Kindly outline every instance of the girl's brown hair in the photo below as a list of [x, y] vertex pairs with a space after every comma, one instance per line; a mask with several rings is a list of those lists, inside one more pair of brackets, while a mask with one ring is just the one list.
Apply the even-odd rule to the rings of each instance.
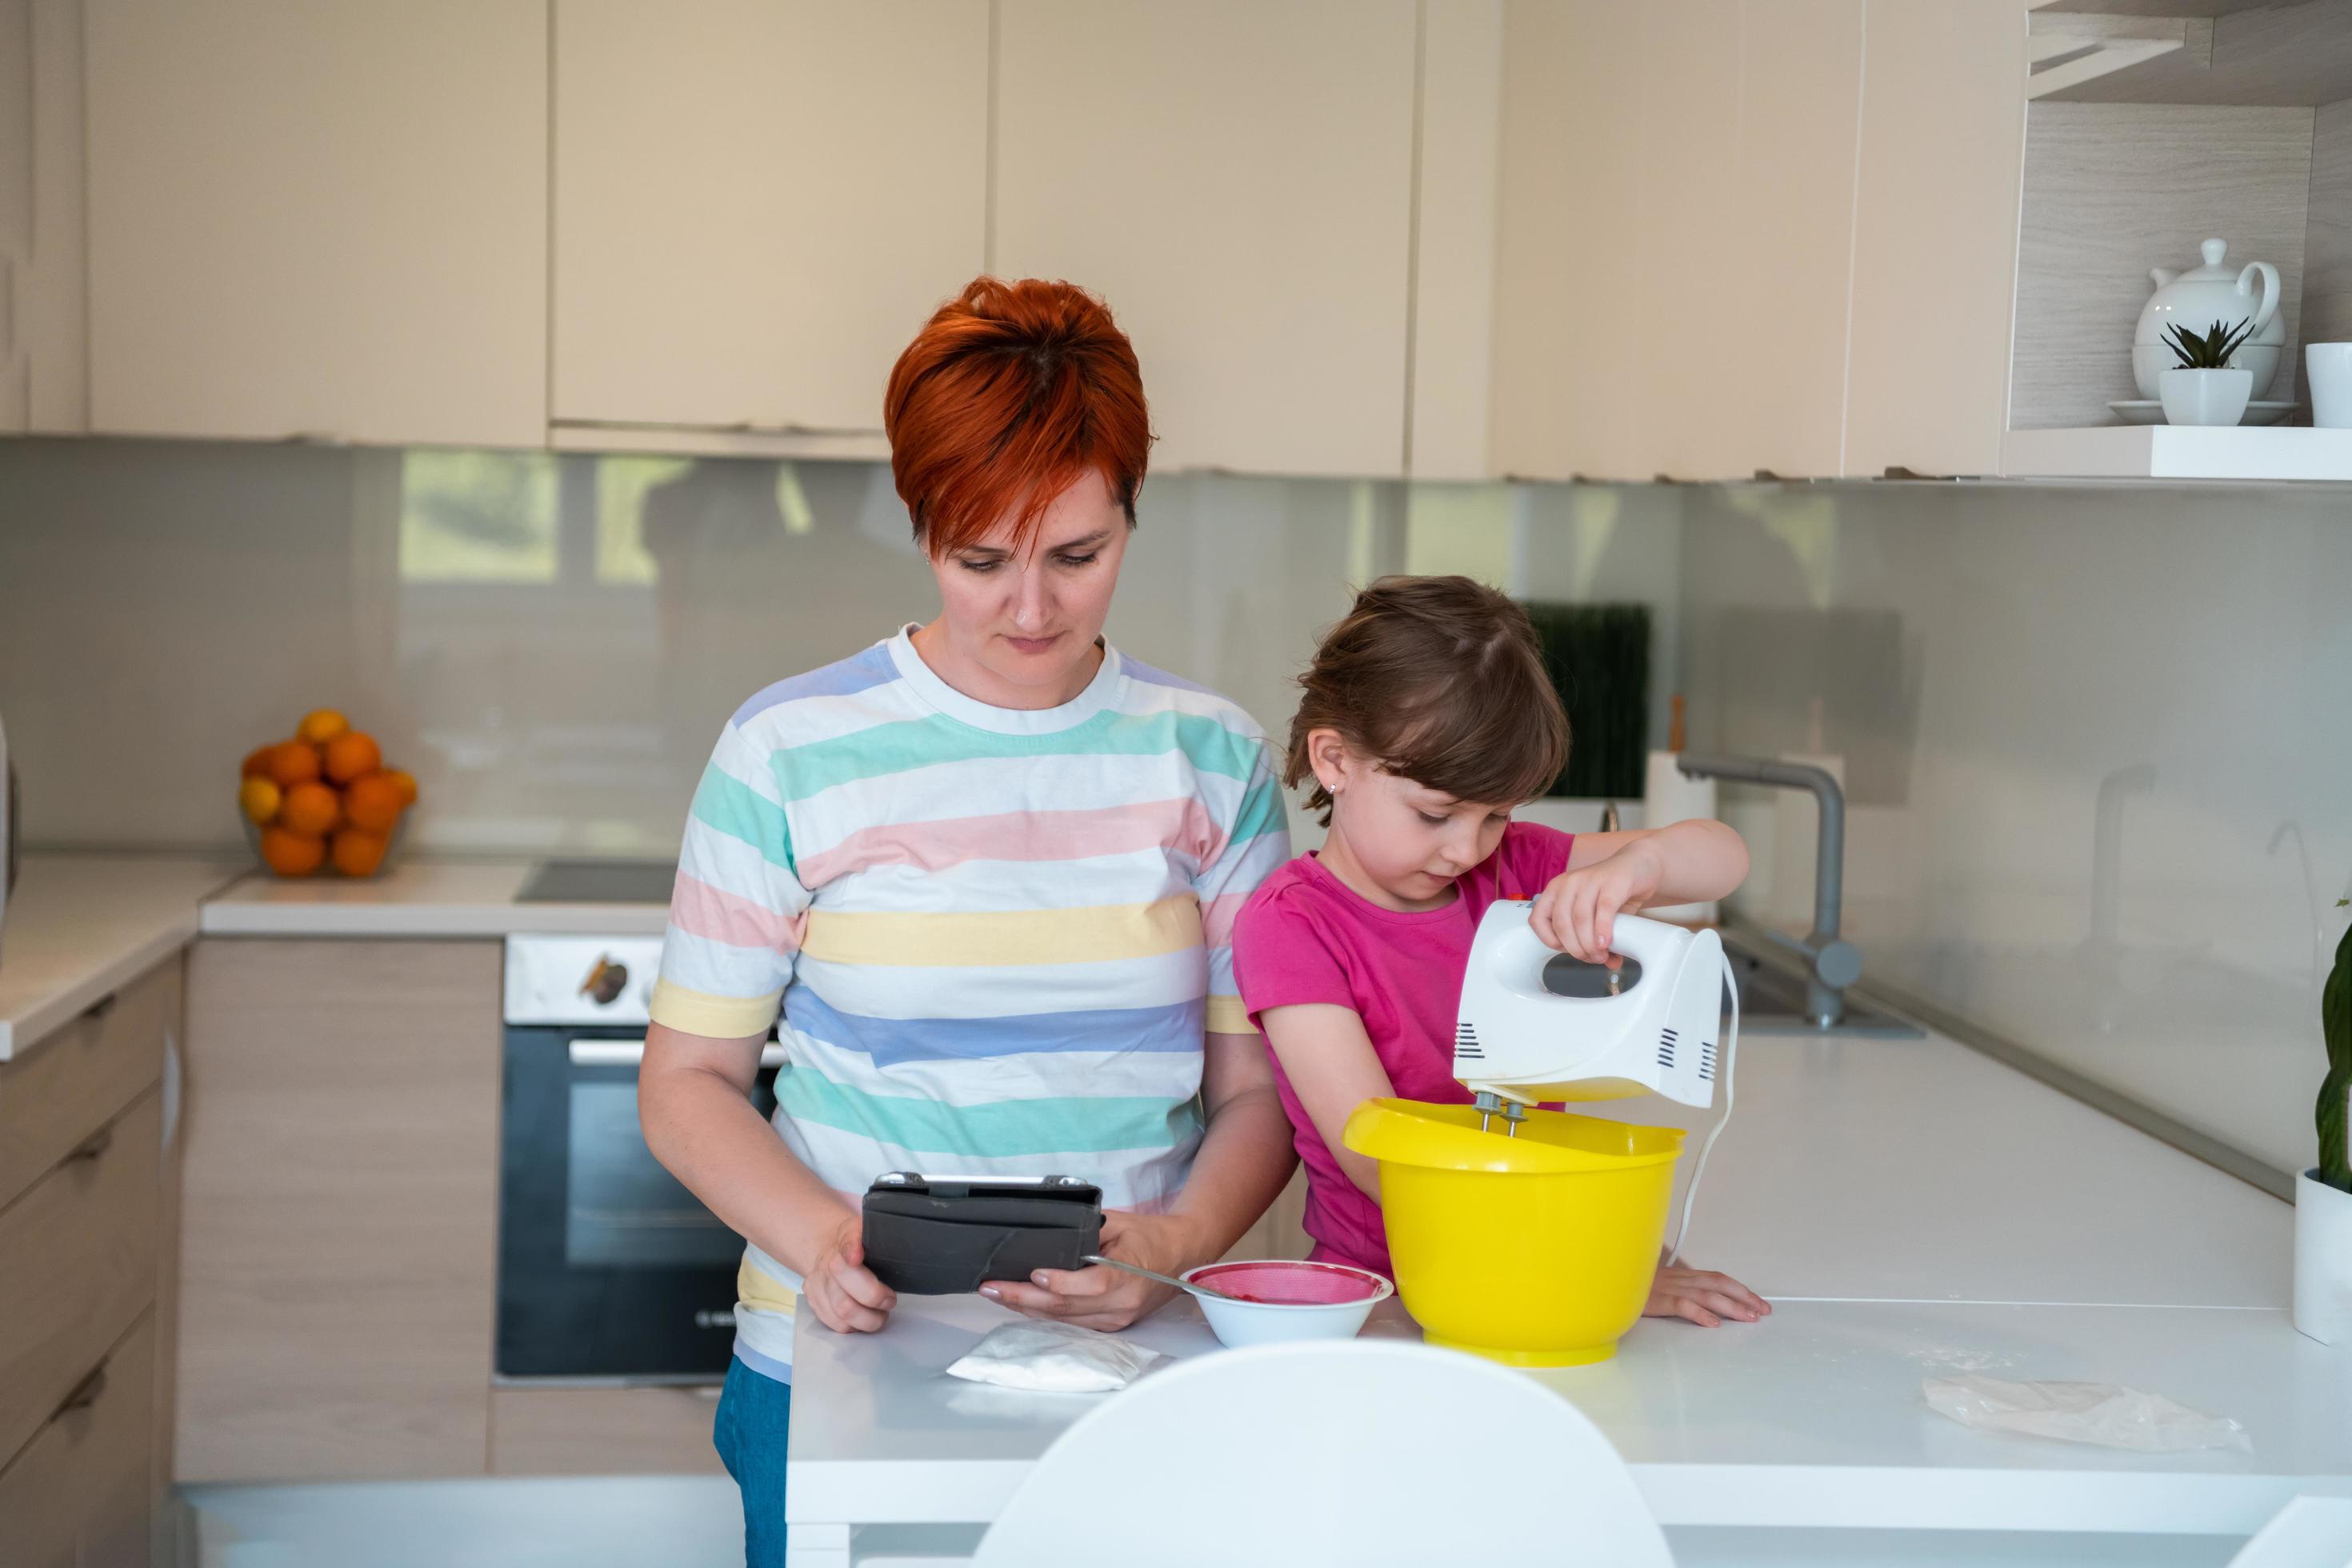
[[[1537, 634], [1521, 607], [1497, 591], [1459, 575], [1383, 577], [1360, 593], [1350, 612], [1324, 634], [1309, 668], [1298, 679], [1306, 692], [1291, 725], [1283, 783], [1291, 787], [1312, 776], [1307, 738], [1316, 729], [1333, 729], [1352, 751], [1376, 761], [1385, 770], [1468, 803], [1515, 803], [1539, 795], [1556, 781], [1564, 766], [1569, 741], [1567, 714], [1546, 668]], [[1332, 798], [1318, 782], [1304, 804], [1328, 826]]]

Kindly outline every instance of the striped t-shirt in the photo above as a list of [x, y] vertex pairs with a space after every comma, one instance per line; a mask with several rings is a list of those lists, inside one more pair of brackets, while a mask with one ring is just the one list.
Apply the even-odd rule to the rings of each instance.
[[[1240, 905], [1288, 855], [1283, 805], [1262, 731], [1230, 700], [1106, 649], [1098, 673], [1071, 702], [1036, 711], [996, 708], [959, 693], [928, 668], [904, 630], [854, 658], [776, 684], [750, 700], [727, 725], [698, 787], [687, 826], [652, 1018], [698, 1036], [735, 1038], [763, 1032], [782, 1008], [775, 1127], [789, 1149], [854, 1206], [883, 1172], [1081, 1176], [1100, 1184], [1107, 1207], [1164, 1209], [1181, 1185], [1200, 1139], [1203, 1031], [1252, 1034], [1233, 974], [1229, 933]], [[798, 1278], [754, 1245], [739, 1273], [737, 1354], [755, 1370], [786, 1378]]]

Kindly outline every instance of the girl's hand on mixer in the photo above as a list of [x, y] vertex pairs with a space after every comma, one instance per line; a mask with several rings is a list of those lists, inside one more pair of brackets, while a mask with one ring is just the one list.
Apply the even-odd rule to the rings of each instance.
[[1557, 877], [1533, 902], [1529, 924], [1538, 938], [1549, 945], [1584, 962], [1617, 966], [1610, 947], [1616, 915], [1637, 912], [1656, 894], [1665, 869], [1662, 856], [1646, 837], [1633, 838], [1613, 853], [1587, 866], [1574, 867]]
[[1725, 1318], [1753, 1322], [1771, 1314], [1771, 1304], [1738, 1281], [1722, 1273], [1661, 1265], [1643, 1315], [1649, 1317], [1680, 1317], [1706, 1327], [1718, 1326]]

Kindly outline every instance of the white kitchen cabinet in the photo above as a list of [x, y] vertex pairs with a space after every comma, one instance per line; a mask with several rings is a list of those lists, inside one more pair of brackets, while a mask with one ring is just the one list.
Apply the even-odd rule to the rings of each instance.
[[301, 0], [86, 0], [90, 424], [102, 433], [272, 438], [303, 435], [367, 442], [539, 446], [546, 441], [548, 16], [545, 0], [406, 0], [399, 5], [319, 5]]
[[983, 268], [986, 222], [989, 26], [988, 0], [687, 0], [653, 7], [634, 0], [555, 0], [551, 413], [565, 445], [564, 427], [645, 426], [789, 435], [880, 430], [884, 386], [894, 361], [933, 309]]
[[0, 121], [30, 135], [13, 151], [0, 146], [0, 433], [68, 434], [87, 430], [81, 0], [0, 0]]
[[2027, 11], [2020, 0], [1870, 0], [1865, 11], [1859, 153], [1856, 160], [1844, 472], [1873, 478], [1894, 467], [1932, 476], [1999, 473], [2006, 416], [2024, 121]]
[[1738, 442], [1727, 467], [1738, 476], [1759, 469], [1788, 478], [1831, 478], [1842, 472], [1858, 109], [1861, 103], [1864, 0], [1743, 0], [1738, 149], [1729, 247], [1717, 286], [1736, 305], [1710, 363], [1720, 377], [1713, 397]]
[[1640, 251], [1636, 242], [1639, 173], [1631, 153], [1642, 100], [1642, 9], [1609, 0], [1509, 0], [1505, 19], [1504, 73], [1496, 242], [1490, 457], [1494, 474], [1532, 479], [1647, 479], [1654, 470], [1640, 470], [1634, 447], [1633, 379], [1643, 342], [1638, 313]]
[[1637, 171], [1634, 235], [1637, 287], [1633, 300], [1638, 351], [1628, 377], [1633, 397], [1633, 461], [1637, 476], [1688, 480], [1746, 478], [1752, 466], [1742, 458], [1747, 411], [1730, 403], [1727, 366], [1742, 350], [1732, 281], [1749, 258], [1735, 241], [1740, 77], [1740, 0], [1650, 0], [1641, 6], [1643, 38], [1633, 63], [1641, 77], [1641, 100], [1630, 153]]
[[992, 268], [1004, 275], [1069, 279], [1103, 295], [1136, 344], [1158, 437], [1154, 466], [1307, 475], [1395, 476], [1403, 470], [1417, 12], [1411, 0], [1194, 0], [1180, 5], [1140, 0], [1000, 0]]

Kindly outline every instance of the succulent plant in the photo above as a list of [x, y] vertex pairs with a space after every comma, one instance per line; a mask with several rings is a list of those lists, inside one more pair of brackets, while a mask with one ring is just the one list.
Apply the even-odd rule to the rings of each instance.
[[2352, 1191], [2352, 1159], [2347, 1159], [2347, 1096], [2352, 1096], [2352, 928], [2348, 928], [2339, 945], [2322, 994], [2322, 1022], [2329, 1065], [2316, 1104], [2316, 1124], [2319, 1140], [2318, 1179], [2341, 1190]]
[[2180, 362], [2179, 369], [2227, 369], [2232, 353], [2252, 335], [2252, 326], [2251, 317], [2229, 328], [2217, 320], [2206, 333], [2200, 334], [2189, 331], [2176, 321], [2166, 330], [2166, 342]]

